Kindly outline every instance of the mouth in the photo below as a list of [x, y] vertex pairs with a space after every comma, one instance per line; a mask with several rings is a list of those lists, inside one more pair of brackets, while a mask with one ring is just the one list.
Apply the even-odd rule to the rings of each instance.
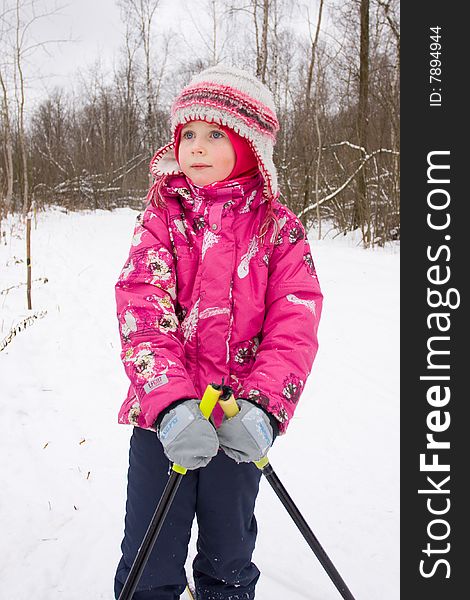
[[196, 163], [190, 166], [193, 168], [198, 169], [200, 169], [207, 168], [211, 166], [211, 165], [206, 164], [202, 163]]

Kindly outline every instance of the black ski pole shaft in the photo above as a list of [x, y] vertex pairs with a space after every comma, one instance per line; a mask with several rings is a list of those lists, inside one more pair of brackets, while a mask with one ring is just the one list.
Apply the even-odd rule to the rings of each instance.
[[[179, 486], [183, 477], [188, 470], [181, 465], [173, 464], [170, 476], [156, 508], [141, 545], [138, 551], [128, 575], [123, 588], [119, 596], [118, 600], [131, 600], [147, 562], [173, 501]], [[203, 416], [208, 420], [222, 392], [222, 385], [209, 384], [206, 389], [200, 403], [199, 407]]]
[[298, 509], [280, 480], [269, 463], [261, 469], [262, 472], [279, 498], [303, 536], [315, 554], [341, 595], [346, 600], [355, 600], [353, 595], [330, 559]]
[[[346, 600], [355, 600], [352, 594], [337, 570], [314, 534], [272, 468], [266, 455], [265, 457], [254, 463], [262, 472], [265, 476], [296, 525], [342, 596]], [[227, 418], [232, 418], [238, 414], [239, 408], [230, 386], [222, 386], [224, 393], [220, 396], [219, 403]]]
[[182, 479], [183, 474], [176, 471], [172, 470], [169, 478], [140, 547], [135, 558], [123, 588], [119, 596], [119, 600], [131, 600], [154, 545], [163, 525], [166, 517]]

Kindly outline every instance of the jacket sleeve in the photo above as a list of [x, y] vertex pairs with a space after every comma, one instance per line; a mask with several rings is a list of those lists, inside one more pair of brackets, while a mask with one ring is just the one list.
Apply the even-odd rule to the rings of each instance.
[[197, 394], [185, 368], [185, 358], [178, 319], [175, 312], [176, 292], [176, 276], [175, 261], [163, 212], [149, 205], [143, 214], [138, 216], [129, 256], [123, 268], [115, 287], [119, 328], [122, 346], [121, 358], [134, 392], [133, 402], [124, 420], [121, 408], [120, 421], [152, 428], [159, 413], [176, 400], [183, 398], [196, 398]]
[[280, 221], [282, 225], [269, 262], [269, 271], [266, 298], [266, 309], [260, 344], [252, 370], [243, 383], [244, 396], [257, 402], [278, 419], [280, 433], [284, 433], [293, 414], [310, 372], [318, 347], [317, 333], [322, 307], [323, 298], [303, 226], [291, 211], [283, 207], [283, 217]]

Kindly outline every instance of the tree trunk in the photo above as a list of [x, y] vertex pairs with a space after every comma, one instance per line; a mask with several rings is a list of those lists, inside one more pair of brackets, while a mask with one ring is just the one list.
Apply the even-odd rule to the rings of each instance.
[[255, 29], [257, 53], [256, 62], [256, 77], [260, 79], [264, 83], [266, 83], [267, 57], [268, 53], [268, 35], [269, 13], [269, 8], [270, 0], [263, 0], [263, 18], [261, 36], [261, 42], [259, 42], [259, 33], [257, 15], [258, 1], [254, 0], [253, 7], [253, 12]]
[[21, 57], [20, 26], [20, 2], [17, 0], [16, 7], [16, 66], [19, 77], [19, 91], [18, 108], [18, 138], [23, 174], [23, 198], [22, 207], [24, 217], [29, 212], [29, 193], [28, 170], [28, 159], [25, 139], [24, 122], [24, 106], [25, 102], [24, 81]]
[[[4, 200], [4, 204], [3, 208], [6, 214], [9, 210], [12, 202], [13, 192], [13, 182], [14, 178], [13, 167], [13, 144], [11, 131], [11, 127], [8, 103], [8, 95], [4, 78], [0, 72], [0, 84], [2, 88], [2, 119], [4, 131], [4, 145], [6, 189], [6, 194]], [[4, 215], [0, 214], [0, 218]]]
[[140, 22], [140, 32], [143, 45], [145, 60], [145, 75], [146, 97], [147, 110], [146, 115], [146, 137], [149, 150], [153, 150], [155, 143], [155, 112], [154, 108], [155, 102], [153, 91], [152, 75], [151, 68], [151, 32], [153, 19], [160, 0], [140, 0], [139, 5], [134, 3], [133, 7], [137, 14]]
[[[316, 100], [314, 104], [312, 116], [312, 91], [319, 34], [320, 33], [324, 0], [321, 0], [320, 3], [315, 35], [311, 45], [310, 58], [307, 74], [306, 91], [306, 102], [305, 119], [308, 126], [304, 128], [304, 146], [305, 150], [304, 163], [304, 178], [303, 211], [310, 204], [311, 192], [311, 176], [312, 162], [311, 158], [314, 151], [313, 132], [310, 126], [312, 117], [317, 131], [317, 144], [320, 152], [321, 147], [318, 123], [318, 117], [316, 113]], [[317, 157], [315, 179], [315, 192], [318, 202], [318, 179], [319, 163], [320, 157]], [[303, 219], [304, 225], [307, 225], [307, 213]], [[317, 217], [319, 217], [319, 205], [317, 208]], [[315, 99], [318, 95], [318, 88], [315, 93]]]
[[320, 0], [319, 12], [317, 22], [315, 37], [312, 42], [311, 49], [311, 56], [308, 69], [307, 82], [306, 89], [307, 109], [308, 111], [310, 107], [311, 97], [311, 92], [313, 81], [314, 70], [316, 57], [316, 53], [321, 25], [324, 0]]
[[[357, 128], [358, 143], [361, 148], [361, 157], [366, 155], [367, 151], [368, 98], [369, 76], [369, 0], [361, 0], [360, 9], [360, 62], [359, 85], [359, 100], [358, 105]], [[357, 187], [353, 218], [353, 229], [361, 227], [364, 244], [368, 246], [370, 239], [370, 235], [368, 219], [368, 204], [366, 178], [367, 168], [365, 164], [357, 176]]]
[[212, 0], [211, 4], [211, 8], [213, 25], [213, 33], [212, 56], [212, 65], [216, 65], [218, 61], [217, 58], [217, 16], [216, 11], [215, 0]]

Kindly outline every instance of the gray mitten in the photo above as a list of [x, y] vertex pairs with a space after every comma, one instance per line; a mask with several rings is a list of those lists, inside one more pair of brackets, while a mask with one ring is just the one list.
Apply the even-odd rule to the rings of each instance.
[[186, 400], [169, 411], [163, 418], [157, 432], [158, 437], [163, 446], [165, 454], [172, 462], [191, 470], [206, 466], [218, 452], [219, 444], [217, 434], [213, 426], [201, 413], [198, 400]]
[[228, 456], [238, 463], [257, 461], [264, 457], [271, 446], [273, 442], [273, 430], [268, 415], [260, 408], [250, 402], [239, 398], [237, 401], [240, 411], [237, 415], [229, 419], [225, 419], [217, 430], [220, 446]]

